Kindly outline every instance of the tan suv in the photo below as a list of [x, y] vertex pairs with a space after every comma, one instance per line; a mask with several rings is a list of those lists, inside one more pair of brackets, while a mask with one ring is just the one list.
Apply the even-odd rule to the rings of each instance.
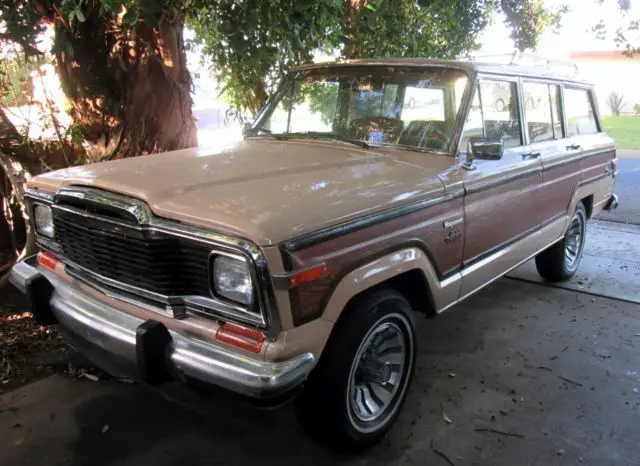
[[[296, 394], [296, 407], [304, 426], [318, 439], [337, 449], [362, 449], [382, 437], [398, 415], [414, 371], [417, 339], [415, 314], [438, 314], [534, 256], [541, 275], [552, 282], [573, 276], [583, 251], [587, 219], [618, 204], [612, 190], [617, 165], [613, 141], [602, 131], [592, 88], [578, 77], [553, 74], [551, 69], [400, 58], [304, 66], [289, 74], [275, 97], [237, 144], [211, 149], [198, 148], [68, 169], [39, 176], [29, 183], [30, 210], [42, 253], [15, 266], [11, 280], [29, 296], [39, 323], [56, 325], [66, 340], [106, 370], [150, 384], [180, 383], [223, 388], [262, 402], [278, 403]], [[506, 96], [498, 109], [492, 96]], [[524, 95], [539, 103], [527, 107]]]

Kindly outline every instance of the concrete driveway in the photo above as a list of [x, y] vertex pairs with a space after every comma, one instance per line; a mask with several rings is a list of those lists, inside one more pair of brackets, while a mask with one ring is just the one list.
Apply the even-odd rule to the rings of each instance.
[[[599, 289], [561, 289], [527, 281], [527, 277], [506, 278], [435, 319], [422, 319], [419, 328], [420, 347], [416, 377], [398, 422], [384, 442], [367, 453], [354, 457], [338, 457], [317, 446], [302, 433], [290, 406], [262, 413], [224, 400], [180, 399], [182, 403], [169, 403], [152, 391], [127, 383], [51, 377], [0, 397], [0, 464], [23, 465], [89, 464], [94, 465], [221, 465], [262, 464], [323, 465], [337, 462], [350, 465], [468, 465], [637, 465], [640, 454], [638, 420], [640, 405], [640, 324], [638, 304], [604, 297]], [[621, 258], [628, 270], [618, 276], [640, 292], [637, 276], [640, 265], [633, 254]], [[581, 274], [590, 275], [589, 269], [602, 267], [600, 261], [585, 261]], [[606, 254], [590, 245], [588, 254], [606, 259]], [[605, 233], [612, 238], [616, 231]]]

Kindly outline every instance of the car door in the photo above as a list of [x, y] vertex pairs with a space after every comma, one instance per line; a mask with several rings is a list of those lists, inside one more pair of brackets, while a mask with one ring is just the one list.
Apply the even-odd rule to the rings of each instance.
[[463, 169], [465, 193], [465, 240], [463, 256], [461, 298], [465, 296], [508, 270], [531, 254], [537, 248], [532, 243], [528, 249], [514, 247], [518, 241], [525, 239], [535, 231], [539, 223], [539, 216], [535, 213], [539, 208], [537, 194], [542, 181], [540, 157], [531, 156], [531, 150], [526, 144], [522, 120], [522, 101], [518, 78], [504, 77], [481, 77], [470, 109], [461, 140], [461, 157], [466, 157], [465, 148], [470, 137], [479, 136], [490, 139], [501, 139], [504, 145], [503, 156], [498, 160], [474, 160], [473, 165]]
[[[575, 162], [571, 164], [582, 171], [578, 182], [587, 184], [603, 178], [610, 178], [614, 169], [611, 164], [615, 156], [615, 150], [611, 144], [611, 140], [602, 130], [598, 117], [597, 107], [594, 94], [592, 89], [575, 85], [563, 85], [563, 99], [565, 112], [566, 140], [566, 147], [569, 157], [574, 161], [579, 159], [579, 165]], [[598, 206], [606, 200], [611, 189], [610, 182], [600, 183], [593, 195], [592, 204], [586, 209], [597, 211]], [[575, 189], [575, 184], [565, 201], [567, 205]], [[563, 196], [567, 194], [569, 186], [565, 186]], [[567, 215], [572, 215], [573, 211], [568, 211]], [[574, 207], [569, 205], [570, 210]]]
[[[562, 89], [560, 84], [549, 82], [530, 80], [522, 80], [523, 93], [526, 97], [524, 113], [527, 136], [532, 156], [540, 157], [543, 169], [542, 183], [539, 193], [540, 206], [538, 211], [532, 214], [541, 225], [549, 224], [563, 215], [567, 208], [567, 204], [576, 185], [580, 179], [580, 150], [571, 146], [572, 142], [565, 138], [565, 132], [561, 102]], [[573, 144], [580, 145], [574, 140]]]

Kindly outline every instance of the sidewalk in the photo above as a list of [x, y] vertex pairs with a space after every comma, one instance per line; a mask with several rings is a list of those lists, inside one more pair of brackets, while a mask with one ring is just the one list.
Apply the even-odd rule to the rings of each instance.
[[623, 158], [640, 158], [640, 150], [638, 149], [618, 149], [617, 152], [617, 156]]

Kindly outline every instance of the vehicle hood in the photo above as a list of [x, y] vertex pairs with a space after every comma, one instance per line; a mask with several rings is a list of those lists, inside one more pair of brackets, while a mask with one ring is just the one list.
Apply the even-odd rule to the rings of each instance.
[[444, 188], [437, 174], [454, 165], [453, 158], [441, 155], [382, 149], [364, 150], [339, 141], [296, 140], [282, 141], [260, 138], [240, 142], [215, 149], [195, 148], [65, 169], [38, 176], [30, 182], [31, 187], [51, 191], [70, 185], [94, 187], [131, 196], [146, 201], [155, 215], [179, 220], [184, 223], [246, 238], [261, 246], [271, 245], [358, 217], [424, 198], [440, 196]]

